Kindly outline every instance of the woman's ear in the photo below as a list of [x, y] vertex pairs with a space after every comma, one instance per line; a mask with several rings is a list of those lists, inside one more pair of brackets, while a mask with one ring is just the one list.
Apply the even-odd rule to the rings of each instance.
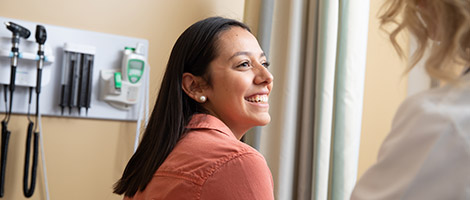
[[200, 96], [204, 96], [203, 91], [203, 86], [205, 85], [205, 81], [202, 78], [186, 72], [187, 73], [183, 73], [182, 78], [182, 88], [185, 93], [191, 98], [198, 102], [203, 103], [205, 102], [205, 96], [202, 100]]

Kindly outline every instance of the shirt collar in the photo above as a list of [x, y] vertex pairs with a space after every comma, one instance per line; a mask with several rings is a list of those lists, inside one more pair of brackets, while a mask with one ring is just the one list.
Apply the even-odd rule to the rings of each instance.
[[211, 129], [215, 130], [235, 139], [237, 139], [230, 129], [219, 119], [217, 117], [207, 114], [194, 114], [186, 127], [188, 129]]

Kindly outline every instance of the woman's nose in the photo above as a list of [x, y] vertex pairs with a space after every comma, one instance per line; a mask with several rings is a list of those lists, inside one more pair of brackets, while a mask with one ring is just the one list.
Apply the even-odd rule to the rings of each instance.
[[273, 76], [266, 67], [260, 64], [256, 67], [255, 74], [256, 72], [255, 81], [254, 79], [255, 84], [270, 84], [272, 83], [274, 78]]

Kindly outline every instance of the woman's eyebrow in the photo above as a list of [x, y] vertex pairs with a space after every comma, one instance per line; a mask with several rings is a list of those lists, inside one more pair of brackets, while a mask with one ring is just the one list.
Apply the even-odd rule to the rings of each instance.
[[[237, 52], [228, 59], [229, 60], [233, 59], [235, 57], [242, 55], [251, 56], [252, 54], [251, 52], [245, 51], [240, 51], [238, 52]], [[262, 58], [260, 57], [265, 57], [265, 53], [263, 52], [261, 52], [259, 57]]]

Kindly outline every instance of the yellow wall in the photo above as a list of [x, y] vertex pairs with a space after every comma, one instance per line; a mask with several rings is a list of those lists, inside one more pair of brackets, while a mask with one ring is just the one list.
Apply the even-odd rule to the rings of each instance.
[[[405, 76], [402, 76], [405, 66], [406, 61], [400, 60], [389, 41], [387, 34], [379, 28], [378, 12], [383, 0], [371, 0], [368, 40], [368, 45], [365, 84], [363, 112], [362, 132], [360, 149], [358, 173], [359, 178], [369, 166], [376, 162], [378, 151], [381, 144], [390, 130], [392, 119], [399, 105], [406, 96], [406, 87], [407, 81]], [[406, 47], [408, 42], [406, 37], [402, 37], [401, 44]]]
[[[162, 74], [172, 47], [177, 38], [186, 27], [198, 20], [215, 15], [239, 19], [243, 19], [244, 1], [196, 0], [173, 0], [169, 1], [157, 0], [83, 0], [79, 1], [65, 0], [2, 0], [0, 4], [0, 16], [34, 22], [79, 29], [148, 39], [150, 44], [149, 49], [149, 61], [151, 66], [150, 101], [152, 107], [155, 100]], [[132, 153], [135, 129], [135, 122], [124, 122], [100, 120], [78, 119], [70, 119], [55, 117], [43, 117], [43, 134], [50, 194], [52, 199], [122, 199], [112, 193], [112, 185], [120, 176], [126, 163]], [[22, 184], [24, 157], [24, 145], [27, 122], [24, 115], [12, 117], [9, 127], [12, 132], [8, 157], [5, 195], [3, 199], [26, 199], [22, 193]], [[38, 177], [38, 183], [35, 194], [31, 199], [45, 199], [42, 168], [39, 162]]]

